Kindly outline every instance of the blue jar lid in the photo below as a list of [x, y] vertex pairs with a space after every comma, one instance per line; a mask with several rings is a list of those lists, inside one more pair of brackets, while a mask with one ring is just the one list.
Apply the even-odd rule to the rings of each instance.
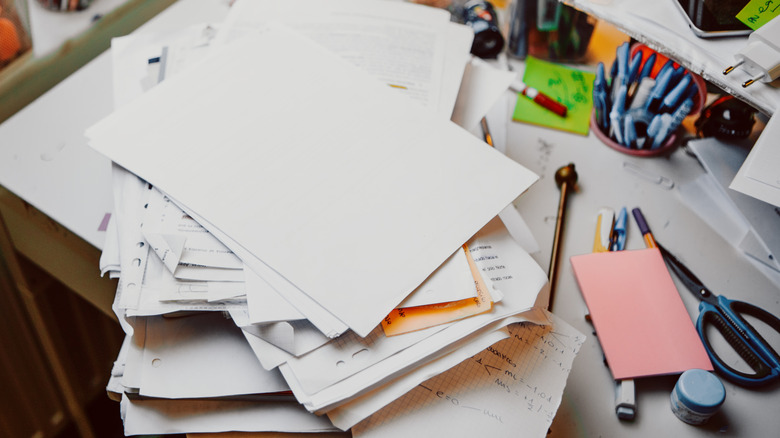
[[704, 370], [698, 369], [692, 369], [684, 372], [680, 377], [675, 387], [675, 391], [680, 402], [692, 410], [701, 413], [711, 413], [716, 411], [724, 401], [726, 394], [725, 389], [721, 381], [713, 374]]

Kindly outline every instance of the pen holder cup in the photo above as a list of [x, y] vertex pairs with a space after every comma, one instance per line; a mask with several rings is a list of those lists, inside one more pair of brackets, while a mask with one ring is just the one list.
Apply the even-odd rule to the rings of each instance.
[[[675, 149], [678, 145], [677, 141], [679, 137], [677, 133], [679, 126], [671, 132], [659, 147], [653, 148], [630, 148], [618, 142], [607, 132], [602, 131], [598, 124], [596, 111], [594, 107], [590, 122], [591, 129], [600, 140], [609, 147], [623, 153], [635, 156], [644, 157], [661, 156], [666, 155]], [[669, 58], [640, 43], [636, 43], [631, 46], [629, 59], [633, 59], [637, 53], [642, 53], [642, 62], [639, 69], [644, 68], [645, 62], [651, 54], [655, 54], [655, 61], [653, 67], [648, 76], [655, 79], [661, 70], [668, 62]], [[705, 105], [707, 96], [706, 83], [700, 76], [684, 68], [684, 73], [691, 76], [691, 83], [696, 85], [697, 91], [693, 98], [693, 106], [686, 117], [697, 115], [701, 112]], [[681, 67], [674, 61], [672, 66], [676, 69]], [[670, 84], [670, 88], [677, 84]]]

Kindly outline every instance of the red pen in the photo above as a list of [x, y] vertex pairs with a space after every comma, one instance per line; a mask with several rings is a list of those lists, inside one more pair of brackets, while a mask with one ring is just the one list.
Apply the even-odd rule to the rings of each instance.
[[531, 99], [536, 103], [562, 117], [566, 117], [567, 111], [567, 107], [536, 89], [527, 85], [517, 79], [510, 85], [510, 89], [522, 94]]

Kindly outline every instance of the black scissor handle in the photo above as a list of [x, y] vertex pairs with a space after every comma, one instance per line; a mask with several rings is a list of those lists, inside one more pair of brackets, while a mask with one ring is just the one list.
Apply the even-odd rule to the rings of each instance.
[[[742, 315], [750, 315], [772, 327], [776, 332], [780, 333], [780, 319], [760, 308], [748, 303], [729, 300], [723, 297], [718, 297], [718, 307], [703, 301], [700, 306], [701, 313], [697, 322], [697, 328], [715, 368], [728, 379], [743, 386], [757, 386], [776, 379], [780, 377], [780, 357], [777, 353], [761, 335]], [[711, 324], [726, 340], [735, 351], [753, 370], [753, 374], [744, 373], [729, 366], [715, 351], [708, 337], [706, 328]]]

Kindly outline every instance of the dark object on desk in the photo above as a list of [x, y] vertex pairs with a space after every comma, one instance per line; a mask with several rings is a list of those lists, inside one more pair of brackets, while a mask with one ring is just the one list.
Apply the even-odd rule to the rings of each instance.
[[688, 22], [690, 28], [698, 37], [705, 38], [746, 35], [752, 32], [750, 28], [735, 17], [751, 0], [677, 0], [676, 3]]
[[573, 163], [569, 164], [558, 169], [555, 174], [555, 181], [561, 192], [557, 213], [553, 244], [548, 274], [550, 285], [550, 293], [548, 306], [548, 310], [552, 311], [554, 296], [558, 273], [557, 269], [561, 243], [565, 221], [565, 214], [569, 192], [575, 188], [578, 176]]
[[495, 58], [502, 50], [504, 46], [504, 39], [498, 26], [498, 18], [495, 10], [493, 6], [490, 2], [478, 0], [471, 0], [464, 5], [463, 15], [464, 23], [472, 28], [474, 32], [474, 38], [471, 50], [471, 53], [481, 58]]
[[[780, 378], [780, 356], [756, 329], [744, 316], [749, 316], [758, 320], [780, 334], [780, 319], [761, 308], [745, 302], [733, 300], [715, 294], [710, 290], [680, 261], [662, 246], [657, 244], [667, 264], [689, 290], [701, 300], [696, 327], [714, 367], [723, 377], [738, 385], [751, 387], [767, 384]], [[750, 374], [734, 369], [715, 352], [708, 334], [708, 327], [712, 327], [723, 336], [731, 347], [754, 372]]]
[[92, 2], [92, 0], [37, 0], [37, 3], [47, 9], [57, 11], [80, 11], [86, 9]]
[[756, 111], [746, 103], [730, 95], [726, 95], [717, 99], [705, 108], [695, 123], [696, 132], [698, 137], [714, 137], [725, 140], [732, 139], [743, 139], [749, 136], [755, 123], [755, 115]]
[[594, 28], [593, 19], [586, 14], [566, 5], [560, 3], [556, 0], [514, 0], [510, 16], [510, 26], [508, 40], [508, 54], [519, 59], [524, 59], [529, 55], [546, 60], [560, 62], [577, 62], [583, 58], [587, 50]]

